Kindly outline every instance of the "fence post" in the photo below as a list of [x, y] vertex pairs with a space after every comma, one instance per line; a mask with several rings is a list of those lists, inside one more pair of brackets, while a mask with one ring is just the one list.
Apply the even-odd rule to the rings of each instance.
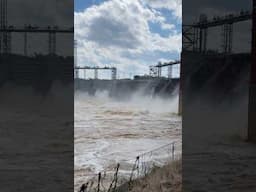
[[89, 183], [88, 181], [86, 184], [85, 192], [87, 192], [88, 187]]
[[101, 176], [101, 172], [99, 172], [98, 177], [98, 181], [97, 192], [100, 192], [100, 186]]
[[172, 145], [172, 160], [176, 159], [175, 158], [175, 147], [174, 146], [175, 142], [173, 142]]
[[118, 177], [118, 173], [120, 165], [118, 162], [117, 166], [116, 171], [114, 175], [114, 178], [111, 183], [109, 187], [107, 192], [111, 192], [110, 191], [112, 188], [113, 182], [114, 184], [114, 186], [112, 191], [115, 191], [117, 186]]
[[137, 155], [136, 160], [133, 167], [130, 177], [129, 184], [129, 189], [130, 189], [133, 175], [134, 170], [135, 171], [137, 165], [137, 161], [138, 162], [140, 157], [138, 156]]
[[140, 169], [139, 171], [140, 167], [140, 159], [138, 157], [137, 166], [137, 177], [141, 176], [140, 175]]
[[118, 162], [117, 167], [115, 175], [115, 176], [114, 180], [115, 178], [114, 190], [115, 192], [117, 185], [118, 177], [118, 173], [120, 165]]

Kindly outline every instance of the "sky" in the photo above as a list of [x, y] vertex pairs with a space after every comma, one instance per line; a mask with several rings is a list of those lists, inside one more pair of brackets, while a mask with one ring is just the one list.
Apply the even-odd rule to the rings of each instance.
[[[181, 18], [182, 14], [181, 5], [181, 0], [75, 0], [75, 38], [77, 42], [77, 65], [82, 66], [111, 66], [117, 67], [118, 78], [130, 78], [135, 75], [140, 75], [149, 74], [149, 66], [155, 65], [160, 61], [170, 61], [180, 59], [180, 55], [182, 39], [181, 30]], [[99, 73], [99, 78], [107, 78], [112, 75], [108, 71]], [[93, 72], [87, 71], [87, 78], [93, 78]], [[177, 75], [179, 69], [177, 67], [173, 69], [173, 73]], [[167, 74], [167, 69], [164, 69], [163, 75]]]

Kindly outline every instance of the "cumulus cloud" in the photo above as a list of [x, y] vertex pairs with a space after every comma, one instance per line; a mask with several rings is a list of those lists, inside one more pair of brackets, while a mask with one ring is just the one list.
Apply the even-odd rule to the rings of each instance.
[[181, 19], [182, 15], [182, 1], [180, 0], [146, 0], [147, 3], [152, 7], [158, 9], [170, 9], [168, 10], [172, 11], [173, 15], [180, 19]]
[[[152, 64], [145, 61], [140, 56], [146, 53], [162, 52], [179, 53], [181, 48], [181, 35], [175, 27], [175, 23], [168, 23], [166, 17], [158, 10], [145, 1], [139, 0], [110, 0], [104, 2], [99, 5], [94, 5], [85, 9], [84, 11], [75, 13], [75, 37], [78, 41], [78, 64], [85, 65], [114, 65], [123, 70], [131, 69], [138, 71], [145, 71], [148, 66]], [[150, 27], [150, 23], [158, 24], [162, 30], [167, 30], [170, 34], [163, 37], [160, 33], [152, 32]], [[138, 55], [137, 59], [128, 57], [127, 55]], [[173, 8], [172, 12], [176, 12]]]

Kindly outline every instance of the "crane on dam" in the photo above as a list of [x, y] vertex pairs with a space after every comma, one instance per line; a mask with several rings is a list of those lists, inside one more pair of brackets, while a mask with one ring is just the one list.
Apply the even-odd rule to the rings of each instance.
[[77, 75], [79, 70], [83, 70], [84, 74], [84, 79], [86, 79], [86, 71], [89, 70], [94, 70], [94, 79], [98, 79], [98, 71], [101, 70], [110, 70], [111, 72], [111, 78], [112, 80], [116, 80], [117, 78], [117, 68], [115, 67], [108, 67], [106, 66], [102, 67], [94, 66], [96, 67], [84, 66], [85, 67], [76, 66], [75, 68], [75, 72], [76, 70], [77, 72], [76, 71]]
[[220, 26], [222, 30], [222, 52], [225, 53], [231, 53], [232, 51], [233, 39], [233, 27], [235, 23], [237, 23], [250, 20], [252, 19], [252, 13], [249, 11], [240, 11], [240, 13], [236, 14], [229, 14], [222, 17], [216, 16], [209, 20], [208, 19], [206, 15], [202, 14], [201, 13], [199, 21], [192, 24], [186, 25], [188, 24], [183, 24], [182, 27], [183, 50], [188, 50], [202, 52], [206, 52], [207, 50], [207, 42], [208, 32], [209, 28], [217, 27]]
[[150, 76], [159, 77], [161, 77], [162, 73], [162, 68], [167, 67], [168, 67], [168, 78], [171, 78], [169, 79], [173, 78], [172, 73], [172, 69], [173, 65], [180, 65], [181, 62], [178, 60], [174, 60], [176, 61], [164, 62], [160, 62], [156, 65], [152, 66], [150, 66]]
[[12, 26], [14, 25], [8, 25], [7, 3], [7, 0], [0, 0], [0, 12], [1, 10], [0, 17], [0, 53], [3, 54], [9, 54], [13, 51], [11, 46], [12, 42], [12, 34], [15, 33], [20, 33], [24, 35], [24, 45], [23, 52], [24, 50], [24, 55], [27, 56], [28, 52], [28, 34], [31, 33], [41, 34], [44, 33], [48, 34], [48, 51], [49, 55], [55, 55], [56, 53], [56, 46], [57, 42], [56, 39], [56, 35], [61, 33], [73, 35], [74, 31], [74, 27], [62, 28], [58, 26], [47, 26], [43, 27], [29, 24], [22, 27]]

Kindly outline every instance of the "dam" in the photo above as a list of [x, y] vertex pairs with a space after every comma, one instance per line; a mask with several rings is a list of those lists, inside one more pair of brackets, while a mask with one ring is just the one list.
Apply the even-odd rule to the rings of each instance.
[[[183, 6], [183, 29], [181, 77], [182, 96], [182, 139], [183, 143], [182, 154], [183, 176], [183, 191], [251, 191], [255, 190], [255, 184], [249, 181], [255, 180], [255, 157], [255, 145], [253, 142], [255, 138], [255, 91], [254, 93], [255, 76], [255, 1], [238, 1], [234, 4], [227, 1], [217, 1], [213, 4], [209, 2], [195, 1], [191, 5], [191, 1], [187, 0], [182, 2]], [[225, 10], [224, 12], [204, 11], [209, 10]]]
[[200, 135], [204, 138], [211, 139], [210, 135], [214, 134], [216, 136], [213, 140], [220, 137], [241, 137], [245, 139], [247, 138], [247, 130], [249, 87], [249, 73], [250, 69], [251, 55], [246, 53], [236, 54], [205, 54], [187, 51], [189, 52], [183, 52], [183, 66], [182, 77], [183, 81], [182, 88], [183, 116], [184, 120], [184, 127], [189, 126], [191, 129], [183, 129], [184, 137], [188, 136], [188, 137]]
[[37, 55], [29, 57], [27, 56], [12, 54], [3, 54], [0, 58], [0, 87], [7, 83], [20, 86], [32, 86], [35, 90], [46, 91], [49, 89], [54, 81], [58, 81], [64, 84], [69, 84], [73, 82], [73, 57], [65, 57], [54, 55]]
[[179, 85], [179, 79], [157, 78], [147, 78], [143, 79], [137, 78], [139, 79], [127, 79], [105, 80], [93, 79], [89, 80], [79, 79], [75, 79], [75, 90], [86, 92], [90, 95], [94, 95], [96, 91], [107, 91], [109, 94], [109, 96], [122, 99], [126, 99], [130, 98], [133, 94], [138, 93], [142, 95], [148, 96], [149, 95], [153, 97], [158, 96], [164, 98], [169, 98], [175, 96], [177, 92]]

